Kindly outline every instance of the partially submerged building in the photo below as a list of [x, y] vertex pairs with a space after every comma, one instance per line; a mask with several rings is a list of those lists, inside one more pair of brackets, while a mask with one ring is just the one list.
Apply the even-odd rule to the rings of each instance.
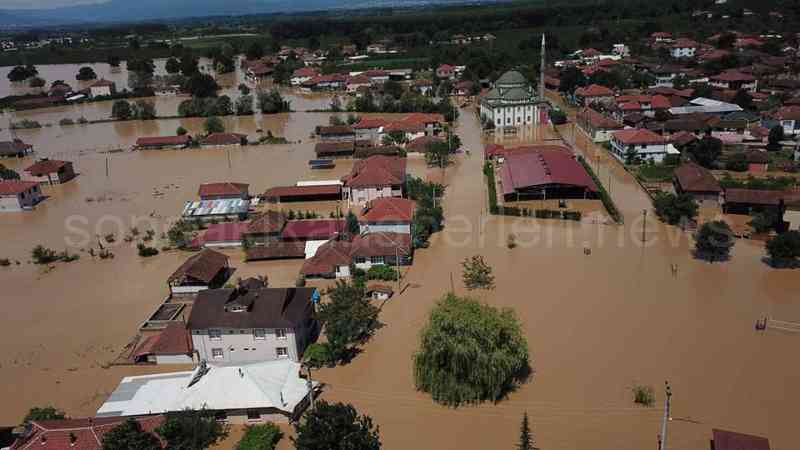
[[709, 170], [693, 162], [687, 162], [675, 169], [673, 179], [673, 185], [676, 193], [689, 195], [698, 202], [707, 201], [717, 202], [722, 191], [720, 184]]
[[38, 182], [14, 180], [0, 180], [0, 212], [15, 212], [32, 209], [40, 202], [44, 199], [40, 186]]
[[319, 328], [315, 317], [314, 304], [320, 296], [316, 288], [269, 288], [241, 283], [238, 287], [207, 290], [198, 294], [187, 323], [191, 335], [193, 347], [197, 353], [199, 359], [222, 363], [239, 363], [287, 359], [298, 362], [307, 346], [315, 339]]
[[[93, 418], [83, 418], [52, 420], [33, 420], [25, 424], [23, 432], [8, 449], [12, 450], [34, 449], [49, 450], [102, 450], [104, 435], [127, 420], [123, 417], [97, 417]], [[134, 418], [141, 430], [156, 437], [161, 448], [166, 448], [166, 442], [154, 431], [166, 421], [163, 415], [158, 414]]]
[[500, 176], [503, 197], [507, 201], [527, 200], [532, 199], [596, 198], [598, 189], [594, 181], [584, 168], [570, 153], [561, 151], [534, 151], [508, 153], [500, 170]]
[[205, 290], [220, 287], [230, 278], [231, 270], [228, 256], [213, 250], [205, 249], [187, 259], [167, 280], [171, 295], [193, 295]]
[[286, 359], [238, 365], [218, 365], [202, 363], [191, 371], [125, 377], [97, 411], [97, 418], [141, 416], [183, 411], [187, 409], [212, 411], [219, 420], [237, 424], [249, 424], [267, 422], [285, 422], [298, 418], [308, 402], [309, 389], [307, 380], [300, 377], [300, 363]]
[[61, 184], [71, 180], [76, 176], [72, 162], [48, 159], [42, 159], [25, 169], [22, 178], [25, 181], [33, 181], [45, 185], [52, 185]]
[[406, 176], [406, 162], [405, 158], [377, 155], [355, 162], [350, 174], [342, 178], [344, 184], [343, 195], [349, 204], [364, 205], [368, 202], [380, 197], [402, 197]]

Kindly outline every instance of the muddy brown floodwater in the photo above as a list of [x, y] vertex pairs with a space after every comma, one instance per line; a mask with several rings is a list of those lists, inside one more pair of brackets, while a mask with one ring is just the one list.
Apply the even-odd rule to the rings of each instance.
[[[800, 362], [795, 356], [800, 335], [753, 332], [754, 319], [765, 314], [783, 320], [800, 321], [800, 308], [794, 295], [800, 286], [797, 272], [771, 269], [762, 262], [763, 248], [759, 244], [738, 240], [730, 262], [710, 265], [691, 258], [689, 235], [647, 220], [646, 246], [641, 246], [641, 211], [650, 207], [646, 196], [623, 168], [601, 153], [593, 162], [626, 219], [623, 226], [487, 216], [481, 155], [484, 142], [473, 110], [465, 109], [457, 129], [470, 156], [460, 155], [444, 175], [448, 188], [445, 200], [446, 230], [434, 236], [430, 248], [418, 251], [404, 281], [408, 288], [383, 306], [380, 319], [387, 324], [350, 365], [319, 371], [317, 377], [326, 384], [324, 399], [349, 402], [379, 423], [386, 449], [512, 448], [523, 412], [529, 412], [538, 448], [639, 450], [655, 445], [661, 417], [662, 383], [669, 379], [674, 391], [669, 437], [671, 448], [706, 450], [712, 427], [768, 436], [776, 450], [794, 449], [794, 406], [799, 397]], [[353, 164], [342, 160], [333, 171], [313, 172], [306, 168], [314, 147], [307, 135], [314, 126], [328, 122], [328, 114], [294, 113], [267, 117], [225, 118], [228, 129], [255, 135], [258, 127], [301, 144], [208, 150], [102, 153], [111, 149], [127, 149], [139, 135], [171, 134], [179, 124], [197, 133], [203, 122], [198, 119], [113, 123], [18, 132], [21, 137], [35, 145], [38, 155], [74, 160], [79, 177], [66, 185], [44, 189], [49, 198], [33, 212], [0, 214], [0, 255], [22, 263], [0, 269], [5, 314], [0, 329], [0, 424], [16, 424], [30, 406], [53, 404], [75, 416], [92, 415], [123, 376], [176, 368], [103, 367], [129, 340], [139, 325], [167, 293], [166, 278], [188, 255], [172, 251], [144, 260], [118, 238], [113, 260], [94, 261], [82, 252], [81, 260], [47, 271], [28, 263], [30, 248], [39, 243], [61, 250], [74, 240], [115, 231], [119, 238], [139, 217], [141, 230], [150, 226], [162, 230], [203, 181], [236, 180], [250, 183], [252, 193], [302, 179], [338, 178]], [[523, 323], [535, 371], [533, 378], [501, 403], [454, 409], [441, 407], [413, 388], [412, 359], [419, 333], [434, 302], [453, 285], [458, 294], [467, 294], [460, 280], [460, 260], [480, 252], [495, 270], [497, 290], [471, 293], [492, 305], [513, 307]], [[244, 264], [239, 251], [228, 251], [239, 276], [266, 274], [273, 286], [291, 285], [301, 262]], [[657, 407], [644, 408], [633, 405], [631, 387], [638, 383], [656, 387]], [[558, 138], [550, 128], [528, 129], [509, 141], [532, 142]], [[413, 174], [439, 179], [440, 170], [428, 171], [419, 158], [408, 162]], [[508, 233], [516, 234], [518, 247], [510, 251], [505, 246]], [[2, 161], [18, 170], [34, 159]], [[26, 112], [34, 119], [39, 115], [56, 119], [57, 111]], [[592, 156], [579, 137], [578, 150]]]

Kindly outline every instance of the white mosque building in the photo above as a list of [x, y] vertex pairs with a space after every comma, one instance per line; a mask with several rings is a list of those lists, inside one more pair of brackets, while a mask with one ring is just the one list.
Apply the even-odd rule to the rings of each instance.
[[494, 124], [495, 128], [514, 127], [525, 125], [534, 125], [547, 122], [548, 102], [544, 99], [539, 97], [535, 89], [520, 72], [512, 70], [505, 73], [496, 80], [493, 87], [480, 101], [480, 115], [483, 122], [490, 122]]

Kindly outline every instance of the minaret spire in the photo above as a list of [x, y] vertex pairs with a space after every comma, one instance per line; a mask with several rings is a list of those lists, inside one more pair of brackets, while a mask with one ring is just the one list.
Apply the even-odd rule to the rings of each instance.
[[538, 92], [540, 99], [544, 99], [544, 91], [545, 87], [544, 76], [545, 78], [546, 44], [545, 35], [543, 32], [542, 36], [540, 57], [541, 57], [540, 67], [539, 92]]

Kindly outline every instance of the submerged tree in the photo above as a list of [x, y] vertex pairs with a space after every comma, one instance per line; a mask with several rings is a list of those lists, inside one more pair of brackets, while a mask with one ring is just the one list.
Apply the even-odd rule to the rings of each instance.
[[536, 447], [534, 447], [533, 436], [530, 427], [527, 412], [525, 412], [523, 418], [520, 428], [520, 438], [519, 443], [516, 448], [519, 450], [536, 450]]
[[451, 406], [486, 401], [498, 401], [525, 379], [530, 369], [527, 343], [516, 315], [511, 309], [498, 309], [469, 298], [459, 297], [451, 293], [441, 298], [431, 312], [428, 322], [422, 330], [419, 349], [414, 356], [414, 378], [417, 389], [431, 394], [435, 401]]
[[481, 255], [475, 255], [462, 261], [463, 271], [463, 281], [468, 290], [479, 289], [494, 289], [494, 278], [491, 267], [486, 263]]
[[766, 250], [770, 259], [770, 263], [774, 266], [783, 267], [796, 265], [800, 255], [800, 231], [791, 230], [777, 235], [769, 239], [766, 244]]
[[364, 286], [358, 283], [350, 283], [339, 280], [335, 287], [329, 290], [329, 300], [320, 303], [318, 315], [320, 322], [324, 326], [330, 358], [335, 361], [348, 360], [352, 355], [353, 346], [365, 343], [383, 325], [378, 319], [380, 309], [365, 297]]
[[59, 420], [67, 418], [66, 414], [62, 411], [52, 406], [48, 406], [44, 407], [35, 407], [31, 408], [23, 420], [23, 424], [31, 421], [50, 420]]
[[704, 223], [695, 235], [695, 245], [696, 255], [701, 258], [706, 259], [712, 262], [727, 259], [734, 244], [734, 238], [733, 233], [730, 227], [726, 222], [718, 220]]
[[167, 448], [175, 450], [187, 450], [204, 449], [214, 444], [227, 435], [227, 429], [214, 417], [213, 413], [203, 410], [187, 410], [168, 414], [164, 423], [155, 431], [167, 441]]
[[315, 408], [307, 411], [302, 419], [294, 424], [296, 436], [292, 440], [297, 450], [379, 450], [381, 446], [379, 435], [379, 427], [375, 426], [368, 415], [359, 415], [357, 410], [350, 404], [337, 403], [332, 404], [320, 399], [316, 404]]
[[143, 430], [139, 422], [131, 418], [113, 428], [106, 433], [102, 435], [102, 450], [158, 450], [162, 448], [160, 442], [157, 437], [153, 434]]

